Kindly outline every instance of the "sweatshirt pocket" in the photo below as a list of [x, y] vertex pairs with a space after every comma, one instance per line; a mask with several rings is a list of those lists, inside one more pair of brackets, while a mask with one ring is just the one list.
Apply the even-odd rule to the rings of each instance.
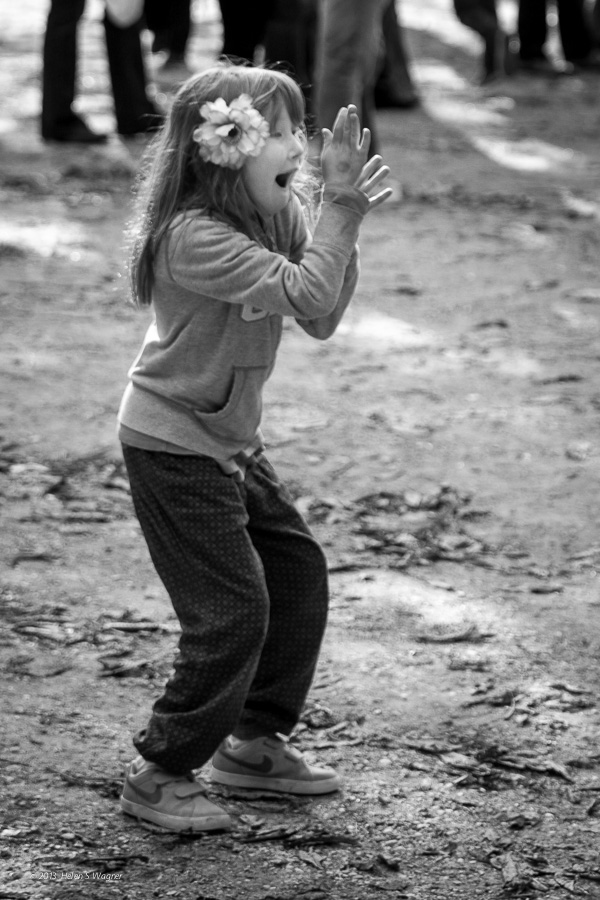
[[225, 405], [220, 409], [208, 413], [194, 408], [194, 414], [207, 432], [217, 439], [239, 442], [249, 442], [253, 439], [260, 424], [262, 413], [262, 390], [269, 373], [269, 367], [235, 367], [231, 389]]

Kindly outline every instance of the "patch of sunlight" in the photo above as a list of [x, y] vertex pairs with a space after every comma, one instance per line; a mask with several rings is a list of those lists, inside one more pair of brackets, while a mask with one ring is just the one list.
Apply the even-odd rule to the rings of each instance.
[[195, 0], [192, 4], [192, 17], [194, 22], [212, 22], [221, 20], [221, 12], [218, 0]]
[[36, 38], [43, 35], [46, 26], [47, 10], [36, 0], [19, 0], [18, 13], [9, 14], [8, 9], [3, 9], [4, 14], [2, 26], [2, 39], [6, 46], [9, 42], [19, 39], [24, 34]]
[[511, 353], [505, 353], [499, 351], [490, 353], [487, 362], [491, 364], [495, 371], [499, 372], [508, 376], [519, 378], [527, 378], [540, 375], [542, 371], [542, 366], [538, 361], [530, 357], [525, 354], [521, 354], [516, 351]]
[[353, 321], [344, 320], [338, 328], [338, 334], [366, 341], [406, 348], [414, 348], [429, 347], [438, 342], [434, 335], [423, 331], [400, 319], [380, 313], [369, 313]]
[[17, 126], [17, 122], [16, 119], [7, 117], [0, 117], [0, 135], [10, 133], [16, 130]]
[[13, 222], [9, 223], [0, 223], [0, 244], [18, 247], [43, 257], [49, 257], [57, 253], [70, 252], [70, 245], [81, 244], [81, 237], [80, 230], [74, 225], [61, 221], [56, 223], [36, 224], [26, 225]]
[[27, 379], [34, 370], [41, 371], [55, 370], [63, 367], [64, 361], [61, 353], [48, 350], [35, 350], [19, 348], [15, 348], [13, 352], [9, 350], [5, 357], [6, 368], [3, 370], [15, 374], [19, 374]]
[[446, 45], [459, 48], [473, 55], [481, 55], [482, 41], [473, 31], [460, 23], [454, 11], [451, 0], [429, 0], [426, 6], [419, 0], [402, 0], [398, 8], [399, 20], [403, 26], [420, 31], [424, 31], [433, 35]]
[[102, 21], [105, 9], [104, 4], [101, 0], [89, 0], [85, 12], [85, 18], [94, 21]]
[[498, 19], [506, 34], [511, 34], [516, 33], [518, 25], [518, 0], [496, 0], [496, 7]]
[[424, 62], [414, 62], [413, 69], [416, 78], [420, 85], [437, 87], [455, 91], [461, 91], [471, 89], [470, 83], [459, 75], [453, 67], [434, 61], [426, 61]]
[[575, 166], [579, 167], [584, 165], [585, 159], [582, 154], [576, 153], [573, 149], [559, 147], [537, 140], [510, 141], [505, 139], [497, 139], [489, 137], [476, 136], [472, 138], [474, 146], [490, 159], [498, 164], [508, 168], [524, 172], [547, 172], [558, 171]]
[[444, 356], [446, 362], [458, 363], [463, 368], [465, 360], [470, 361], [476, 360], [477, 364], [517, 379], [539, 376], [543, 373], [542, 365], [536, 360], [526, 354], [508, 350], [504, 348], [492, 348], [484, 354], [468, 349], [454, 349], [450, 348], [445, 351]]
[[[479, 36], [461, 23], [457, 18], [452, 0], [428, 0], [427, 5], [423, 4], [423, 0], [396, 0], [399, 21], [403, 26], [417, 30], [431, 33], [446, 45], [460, 48], [474, 55], [481, 55], [483, 42]], [[496, 5], [498, 18], [506, 33], [515, 33], [517, 26], [517, 0], [497, 0]]]
[[[12, 113], [17, 120], [21, 120], [25, 117], [35, 117], [39, 113], [40, 107], [40, 100], [39, 89], [37, 86], [30, 88], [20, 88], [18, 95], [12, 97], [6, 104], [6, 111]], [[10, 96], [10, 88], [5, 95], [2, 87], [0, 84], [0, 94], [4, 94], [4, 96]]]
[[514, 222], [501, 229], [500, 235], [504, 238], [513, 241], [528, 249], [537, 249], [547, 247], [551, 242], [547, 235], [539, 231], [533, 226], [527, 223], [521, 222]]
[[436, 120], [458, 126], [506, 126], [508, 122], [507, 118], [503, 113], [492, 107], [479, 104], [462, 102], [458, 99], [439, 98], [425, 98], [423, 105], [427, 112]]

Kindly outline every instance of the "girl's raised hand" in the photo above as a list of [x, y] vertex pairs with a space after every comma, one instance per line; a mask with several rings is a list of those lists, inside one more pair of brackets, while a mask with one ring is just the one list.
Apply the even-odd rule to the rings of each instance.
[[380, 189], [381, 182], [386, 178], [390, 171], [389, 167], [382, 164], [382, 157], [376, 154], [364, 165], [355, 186], [366, 194], [369, 199], [369, 208], [370, 210], [381, 204], [394, 193], [391, 187]]
[[389, 168], [382, 165], [382, 157], [375, 156], [368, 160], [371, 136], [368, 129], [361, 129], [356, 107], [352, 105], [340, 109], [335, 121], [332, 131], [323, 128], [323, 149], [321, 155], [321, 164], [324, 183], [346, 184], [362, 190], [368, 196], [371, 209], [379, 205], [393, 193], [391, 188], [379, 190], [379, 186], [389, 172]]

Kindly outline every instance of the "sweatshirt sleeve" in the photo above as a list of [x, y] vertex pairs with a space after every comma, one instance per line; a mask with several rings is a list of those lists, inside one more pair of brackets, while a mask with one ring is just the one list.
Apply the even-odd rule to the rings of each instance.
[[342, 295], [350, 283], [346, 278], [347, 269], [354, 256], [360, 225], [368, 207], [368, 198], [358, 189], [341, 185], [326, 187], [319, 217], [312, 242], [300, 260], [295, 261], [263, 247], [232, 227], [204, 216], [188, 219], [170, 235], [166, 252], [169, 276], [179, 285], [188, 290], [216, 300], [245, 305], [301, 320], [319, 319], [334, 313]]
[[309, 320], [297, 319], [298, 324], [302, 327], [307, 334], [319, 340], [326, 340], [334, 333], [345, 312], [355, 291], [360, 271], [359, 256], [359, 249], [357, 244], [347, 267], [343, 284], [339, 296], [337, 304], [330, 314]]

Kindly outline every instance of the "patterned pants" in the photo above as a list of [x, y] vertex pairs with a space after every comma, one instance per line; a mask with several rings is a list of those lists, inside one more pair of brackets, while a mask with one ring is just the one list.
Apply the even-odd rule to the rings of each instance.
[[143, 757], [176, 774], [202, 766], [229, 733], [248, 738], [269, 732], [289, 733], [297, 723], [313, 676], [326, 623], [328, 603], [327, 569], [324, 554], [264, 455], [246, 469], [246, 481], [239, 483], [223, 473], [215, 461], [207, 457], [151, 452], [123, 445], [135, 509], [157, 571], [170, 596], [182, 630], [173, 673], [155, 705], [148, 726], [136, 735], [133, 742]]

